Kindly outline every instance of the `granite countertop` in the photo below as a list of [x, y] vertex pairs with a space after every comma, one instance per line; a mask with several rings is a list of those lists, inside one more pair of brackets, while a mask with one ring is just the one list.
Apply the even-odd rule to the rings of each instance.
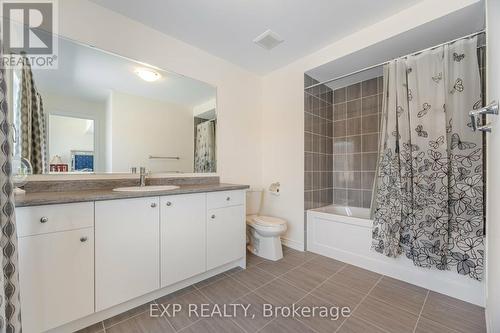
[[147, 197], [196, 193], [237, 190], [248, 189], [249, 185], [242, 185], [218, 183], [216, 184], [208, 184], [182, 185], [177, 189], [165, 191], [143, 192], [120, 192], [109, 189], [82, 190], [78, 191], [29, 192], [23, 195], [15, 195], [15, 207], [21, 207], [54, 204], [96, 201], [117, 199]]

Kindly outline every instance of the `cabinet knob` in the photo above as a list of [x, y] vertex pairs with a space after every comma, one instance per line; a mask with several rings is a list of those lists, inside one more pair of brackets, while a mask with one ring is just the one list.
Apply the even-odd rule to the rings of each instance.
[[82, 242], [82, 243], [87, 241], [88, 239], [89, 238], [85, 236], [80, 238], [80, 242]]
[[158, 205], [155, 203], [151, 203], [151, 207], [154, 208]]
[[167, 203], [166, 201], [166, 206], [171, 206], [172, 204], [169, 200]]
[[215, 219], [216, 215], [214, 213], [212, 216], [211, 214], [211, 219]]
[[229, 197], [230, 196], [226, 197], [226, 201], [230, 201], [232, 199]]
[[41, 217], [40, 219], [40, 223], [44, 223], [48, 222], [48, 217]]

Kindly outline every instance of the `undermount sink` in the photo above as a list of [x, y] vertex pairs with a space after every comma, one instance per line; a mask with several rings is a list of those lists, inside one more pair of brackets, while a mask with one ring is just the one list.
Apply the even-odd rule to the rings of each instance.
[[146, 192], [163, 191], [174, 190], [179, 188], [179, 186], [169, 185], [160, 185], [156, 186], [141, 186], [121, 187], [113, 189], [113, 191], [122, 192]]

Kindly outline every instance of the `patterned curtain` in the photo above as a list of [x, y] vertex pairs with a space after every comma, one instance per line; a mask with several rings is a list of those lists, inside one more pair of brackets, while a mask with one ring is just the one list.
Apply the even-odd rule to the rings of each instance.
[[470, 130], [468, 111], [482, 106], [480, 79], [476, 47], [478, 42], [475, 38], [466, 39], [406, 58], [392, 61], [384, 69], [384, 92], [379, 164], [377, 175], [372, 247], [377, 251], [394, 258], [403, 253], [418, 266], [436, 268], [440, 270], [453, 270], [478, 280], [482, 279], [484, 254], [483, 175], [482, 135]]
[[8, 115], [8, 108], [6, 100], [6, 86], [4, 69], [0, 69], [0, 145], [1, 149], [0, 156], [0, 224], [1, 230], [0, 239], [0, 243], [3, 274], [0, 274], [0, 316], [0, 332], [21, 332], [20, 298], [19, 292], [17, 238], [15, 220], [12, 177], [12, 147], [9, 138], [11, 137], [9, 120]]
[[196, 141], [195, 154], [195, 172], [205, 173], [212, 172], [216, 172], [215, 141], [215, 126], [213, 121], [206, 121], [197, 125]]
[[21, 157], [25, 158], [30, 161], [34, 174], [40, 174], [45, 173], [47, 165], [46, 124], [43, 108], [42, 98], [36, 89], [29, 61], [25, 57], [21, 74], [20, 105], [20, 125]]

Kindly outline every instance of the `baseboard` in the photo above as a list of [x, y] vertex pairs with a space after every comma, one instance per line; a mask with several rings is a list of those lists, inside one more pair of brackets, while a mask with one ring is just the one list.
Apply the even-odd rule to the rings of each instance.
[[281, 237], [281, 241], [282, 245], [286, 246], [293, 249], [300, 251], [304, 251], [304, 243], [302, 242], [297, 241]]

